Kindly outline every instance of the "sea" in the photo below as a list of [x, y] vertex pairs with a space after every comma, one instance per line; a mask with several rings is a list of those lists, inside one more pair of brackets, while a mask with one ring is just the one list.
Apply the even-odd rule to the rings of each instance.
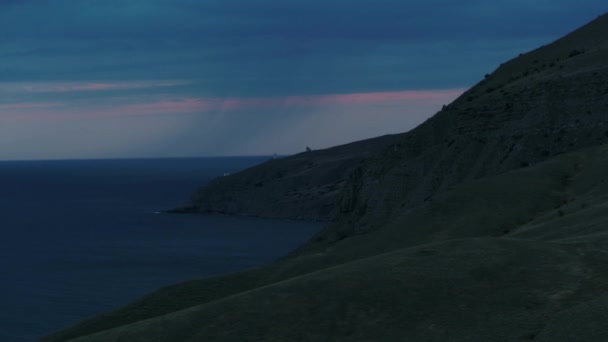
[[163, 211], [186, 203], [195, 190], [213, 179], [266, 161], [270, 157], [228, 157], [212, 158], [31, 161], [0, 161], [0, 341], [7, 342], [35, 341], [42, 336], [103, 312], [120, 307], [160, 287], [195, 278], [201, 278], [241, 271], [270, 263], [310, 239], [322, 226], [318, 223], [196, 214], [167, 214]]

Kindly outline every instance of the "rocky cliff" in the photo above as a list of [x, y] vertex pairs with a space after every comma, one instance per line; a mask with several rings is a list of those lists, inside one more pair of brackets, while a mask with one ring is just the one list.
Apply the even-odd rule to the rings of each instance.
[[[548, 45], [522, 55], [502, 65], [475, 86], [430, 119], [412, 131], [401, 135], [396, 143], [370, 158], [356, 171], [360, 174], [346, 182], [342, 198], [356, 198], [357, 204], [350, 203], [349, 210], [335, 218], [336, 223], [317, 238], [331, 241], [384, 226], [394, 212], [406, 211], [417, 206], [450, 187], [463, 181], [477, 179], [532, 165], [563, 153], [608, 142], [608, 15], [604, 15], [588, 25]], [[359, 189], [354, 197], [351, 189]]]
[[335, 205], [337, 198], [350, 174], [367, 158], [376, 154], [399, 139], [398, 135], [387, 135], [380, 137], [366, 140], [322, 150], [307, 151], [290, 157], [274, 159], [236, 174], [218, 178], [195, 193], [190, 203], [175, 210], [185, 212], [201, 212], [264, 217], [328, 221], [337, 214]]
[[528, 166], [569, 151], [608, 142], [608, 18], [605, 14], [593, 22], [554, 42], [504, 63], [475, 86], [423, 124], [407, 133], [367, 140], [326, 150], [304, 153], [267, 163], [232, 176], [219, 179], [198, 191], [186, 210], [269, 217], [323, 220], [333, 220], [334, 224], [317, 237], [317, 241], [325, 240], [329, 242], [385, 225], [394, 211], [400, 212], [417, 206], [436, 194], [458, 183]]

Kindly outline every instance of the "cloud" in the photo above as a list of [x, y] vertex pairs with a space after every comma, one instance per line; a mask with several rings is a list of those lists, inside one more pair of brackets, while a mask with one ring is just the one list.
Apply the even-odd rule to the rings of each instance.
[[539, 1], [458, 2], [443, 0], [408, 2], [391, 0], [367, 1], [214, 1], [163, 0], [96, 1], [41, 0], [17, 2], [0, 14], [0, 59], [0, 81], [111, 81], [153, 79], [189, 79], [198, 84], [197, 91], [205, 96], [263, 96], [295, 94], [339, 93], [467, 86], [504, 60], [555, 38], [594, 17], [604, 6], [595, 1], [555, 1], [561, 5], [541, 6]]
[[[457, 89], [380, 92], [320, 95], [247, 98], [168, 98], [151, 101], [147, 98], [129, 98], [130, 103], [120, 104], [121, 100], [115, 100], [108, 103], [87, 103], [83, 106], [75, 106], [75, 102], [21, 102], [0, 104], [0, 119], [60, 119], [86, 117], [104, 117], [144, 115], [176, 115], [192, 113], [268, 110], [290, 110], [296, 108], [300, 109], [304, 108], [313, 109], [320, 107], [369, 105], [378, 103], [383, 104], [398, 102], [406, 102], [413, 103], [439, 100], [449, 102], [464, 92], [464, 88]], [[52, 84], [34, 86], [28, 85], [23, 86], [26, 92], [60, 93], [86, 91], [102, 91], [141, 86], [143, 84], [81, 84], [68, 86]], [[158, 82], [151, 84], [157, 86]], [[150, 87], [149, 83], [143, 83]]]
[[336, 94], [330, 95], [260, 98], [193, 98], [167, 99], [118, 105], [101, 103], [82, 107], [71, 102], [27, 103], [0, 104], [0, 159], [104, 157], [138, 157], [265, 154], [279, 153], [284, 154], [297, 152], [307, 145], [320, 148], [377, 135], [406, 131], [423, 121], [463, 91], [462, 89], [436, 91], [410, 91], [379, 93]]
[[[128, 131], [122, 125], [148, 128], [149, 139], [142, 130], [129, 153], [200, 154], [221, 151], [229, 153], [264, 151], [276, 136], [286, 140], [289, 148], [298, 149], [302, 138], [313, 135], [324, 146], [383, 133], [395, 127], [406, 130], [463, 89], [469, 87], [506, 60], [551, 41], [594, 18], [607, 8], [596, 0], [481, 1], [425, 0], [412, 1], [392, 0], [296, 0], [290, 1], [268, 0], [13, 0], [0, 2], [0, 122], [13, 128], [2, 128], [2, 134], [29, 136], [34, 132], [43, 137], [44, 122], [58, 130], [61, 122], [63, 132], [95, 129], [93, 124], [83, 126], [83, 121], [92, 120], [108, 134], [98, 135], [100, 146]], [[65, 135], [62, 146], [81, 144], [82, 134]], [[346, 123], [332, 131], [332, 118]], [[297, 135], [284, 134], [291, 124]], [[399, 111], [416, 120], [405, 122]], [[103, 148], [89, 148], [90, 153], [100, 154]], [[121, 154], [113, 144], [113, 153]]]
[[[112, 82], [59, 82], [51, 83], [47, 82], [37, 83], [32, 83], [12, 84], [7, 86], [10, 87], [23, 90], [30, 93], [70, 93], [86, 91], [87, 92], [102, 92], [124, 90], [129, 90], [155, 88], [173, 87], [177, 86], [186, 85], [192, 82], [187, 81], [164, 81], [134, 81]], [[2, 87], [0, 84], [0, 90]]]

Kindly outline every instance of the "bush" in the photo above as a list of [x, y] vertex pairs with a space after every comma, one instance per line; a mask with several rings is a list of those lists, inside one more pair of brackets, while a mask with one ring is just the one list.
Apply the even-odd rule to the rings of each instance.
[[584, 53], [584, 49], [573, 49], [569, 54], [569, 56], [567, 57], [571, 58]]

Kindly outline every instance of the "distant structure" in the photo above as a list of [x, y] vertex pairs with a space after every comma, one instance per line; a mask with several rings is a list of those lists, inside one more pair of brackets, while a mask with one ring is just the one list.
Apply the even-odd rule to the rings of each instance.
[[274, 152], [273, 159], [277, 159], [277, 154], [275, 153]]
[[311, 148], [307, 146], [306, 148], [306, 152], [310, 152], [313, 150]]
[[225, 177], [230, 175], [230, 173], [224, 172], [223, 175]]

